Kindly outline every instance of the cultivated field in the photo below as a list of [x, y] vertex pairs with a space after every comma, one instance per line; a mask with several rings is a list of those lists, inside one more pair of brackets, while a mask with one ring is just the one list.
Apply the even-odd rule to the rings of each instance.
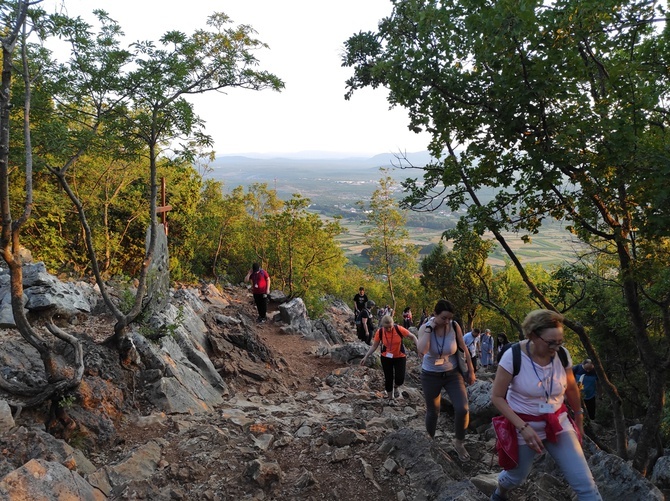
[[[254, 183], [266, 183], [269, 188], [276, 190], [279, 197], [285, 200], [297, 193], [311, 200], [310, 209], [324, 217], [340, 216], [342, 225], [348, 230], [339, 240], [347, 257], [354, 263], [360, 265], [366, 264], [366, 258], [362, 256], [365, 229], [359, 224], [362, 217], [357, 202], [369, 200], [382, 175], [379, 167], [391, 167], [392, 157], [380, 155], [369, 159], [320, 160], [272, 159], [255, 159], [240, 157], [218, 159], [208, 176], [224, 182], [224, 190], [230, 190], [239, 185], [247, 187]], [[524, 243], [521, 234], [505, 234], [508, 243], [524, 264], [537, 263], [547, 266], [576, 261], [579, 248], [583, 251], [584, 247], [557, 222], [542, 228], [541, 233], [532, 237], [531, 243]], [[439, 242], [442, 233], [445, 229], [454, 227], [458, 217], [447, 210], [438, 212], [417, 214], [410, 213], [417, 223], [408, 226], [410, 241], [423, 248]], [[399, 183], [408, 177], [420, 177], [421, 171], [392, 169], [386, 172], [398, 182], [398, 197], [402, 196]], [[506, 256], [497, 242], [489, 261], [494, 268], [504, 266]], [[484, 201], [492, 194], [484, 190], [480, 195]], [[420, 157], [416, 157], [415, 165], [419, 165]]]

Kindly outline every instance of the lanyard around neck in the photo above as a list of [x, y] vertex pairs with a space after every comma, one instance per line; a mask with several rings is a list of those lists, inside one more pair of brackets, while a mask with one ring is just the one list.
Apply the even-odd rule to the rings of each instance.
[[437, 340], [437, 336], [436, 331], [438, 329], [433, 329], [433, 335], [435, 339], [435, 343], [437, 348], [438, 354], [438, 358], [441, 358], [444, 348], [444, 346], [446, 342], [447, 333], [448, 333], [447, 327], [445, 324], [445, 330], [444, 335], [442, 338], [442, 344], [440, 345]]
[[[388, 332], [386, 328], [382, 328], [382, 340], [384, 345], [386, 349], [386, 351], [390, 351], [391, 349], [391, 345], [393, 341], [393, 338], [395, 334], [395, 326], [393, 326]], [[385, 336], [387, 335], [387, 334], [391, 336], [390, 338]], [[390, 342], [384, 342], [386, 341], [384, 340], [388, 341]]]
[[531, 361], [532, 366], [536, 376], [541, 384], [545, 395], [546, 402], [548, 403], [553, 390], [553, 383], [554, 367], [553, 365], [554, 357], [551, 357], [550, 362], [551, 367], [550, 382], [549, 391], [547, 391], [544, 380], [539, 376], [530, 352], [529, 345], [530, 341], [526, 345], [526, 350], [529, 357]]

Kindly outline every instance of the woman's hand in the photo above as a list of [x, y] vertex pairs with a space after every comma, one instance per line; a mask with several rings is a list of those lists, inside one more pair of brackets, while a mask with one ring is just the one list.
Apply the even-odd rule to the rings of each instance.
[[578, 413], [575, 413], [574, 418], [575, 423], [579, 429], [579, 431], [582, 437], [584, 436], [583, 412], [584, 411], [582, 411]]
[[523, 427], [520, 433], [526, 443], [530, 448], [536, 452], [541, 453], [543, 449], [543, 445], [541, 440], [535, 431], [529, 424]]
[[469, 370], [467, 374], [467, 378], [465, 381], [467, 385], [472, 385], [476, 381], [476, 377], [475, 373], [471, 370]]

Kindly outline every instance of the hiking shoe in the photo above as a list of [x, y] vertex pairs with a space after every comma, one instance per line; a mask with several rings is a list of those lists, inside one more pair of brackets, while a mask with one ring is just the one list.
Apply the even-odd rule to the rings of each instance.
[[384, 398], [389, 398], [389, 394], [388, 391], [385, 390], [384, 393]]
[[506, 497], [502, 497], [497, 491], [494, 491], [490, 498], [490, 501], [507, 501], [507, 499]]
[[394, 398], [398, 398], [400, 397], [400, 393], [398, 388], [396, 387], [394, 390], [393, 394]]

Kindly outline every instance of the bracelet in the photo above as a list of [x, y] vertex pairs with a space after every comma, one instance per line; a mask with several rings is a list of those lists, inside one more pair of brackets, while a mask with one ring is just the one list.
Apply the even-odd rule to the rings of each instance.
[[574, 415], [580, 415], [584, 413], [584, 412], [581, 408], [580, 410], [574, 411]]
[[529, 425], [526, 421], [523, 426], [517, 429], [517, 430], [520, 434], [525, 428], [529, 426]]

